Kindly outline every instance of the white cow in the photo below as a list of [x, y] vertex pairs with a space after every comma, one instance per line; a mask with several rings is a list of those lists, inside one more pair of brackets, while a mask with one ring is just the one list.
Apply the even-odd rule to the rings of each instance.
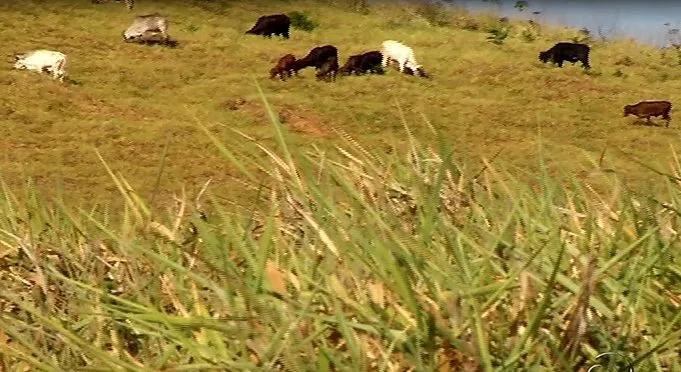
[[409, 72], [412, 74], [428, 78], [429, 76], [420, 64], [418, 64], [415, 58], [413, 49], [397, 41], [391, 40], [387, 40], [382, 43], [381, 50], [383, 56], [382, 65], [385, 69], [391, 61], [396, 61], [398, 64], [400, 72], [405, 72], [405, 68], [408, 68]]
[[52, 73], [53, 77], [63, 82], [66, 74], [66, 69], [67, 59], [65, 54], [56, 51], [44, 50], [36, 50], [25, 53], [15, 55], [15, 61], [14, 69], [24, 69], [37, 71], [40, 73], [45, 72]]

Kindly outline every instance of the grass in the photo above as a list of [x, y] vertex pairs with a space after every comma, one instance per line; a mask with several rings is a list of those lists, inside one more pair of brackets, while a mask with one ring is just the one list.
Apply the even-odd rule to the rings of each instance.
[[[544, 31], [534, 43], [513, 34], [500, 46], [488, 42], [486, 32], [431, 26], [408, 8], [392, 5], [373, 5], [367, 15], [341, 7], [299, 2], [239, 2], [209, 3], [197, 2], [141, 2], [133, 14], [157, 11], [169, 16], [171, 36], [181, 42], [177, 50], [124, 44], [119, 36], [134, 16], [116, 3], [76, 5], [54, 1], [39, 6], [29, 1], [0, 5], [8, 24], [0, 32], [9, 53], [42, 47], [60, 50], [69, 56], [72, 84], [60, 85], [41, 75], [9, 68], [0, 69], [0, 81], [6, 94], [0, 106], [3, 156], [2, 177], [12, 187], [19, 187], [31, 176], [40, 190], [51, 191], [60, 186], [66, 198], [75, 202], [114, 200], [116, 191], [106, 177], [92, 147], [97, 148], [114, 170], [126, 173], [133, 187], [144, 195], [159, 194], [157, 201], [167, 200], [184, 188], [193, 196], [209, 178], [213, 189], [240, 204], [245, 191], [235, 186], [236, 170], [225, 164], [195, 125], [199, 121], [213, 130], [228, 147], [241, 146], [228, 129], [237, 128], [255, 138], [273, 143], [255, 86], [257, 80], [277, 110], [287, 115], [294, 132], [292, 145], [316, 145], [328, 149], [339, 143], [334, 127], [386, 153], [405, 145], [395, 104], [397, 99], [416, 136], [432, 144], [433, 139], [423, 125], [422, 114], [455, 146], [457, 160], [476, 169], [482, 166], [481, 159], [501, 151], [497, 161], [536, 173], [535, 136], [540, 127], [544, 134], [550, 172], [560, 169], [579, 176], [590, 170], [590, 161], [606, 150], [606, 162], [633, 186], [647, 192], [649, 172], [619, 151], [650, 165], [665, 165], [671, 160], [657, 150], [677, 139], [678, 127], [656, 128], [631, 124], [634, 118], [621, 118], [623, 105], [645, 99], [677, 100], [681, 75], [671, 56], [663, 61], [658, 51], [624, 41], [592, 45], [594, 75], [585, 75], [578, 65], [558, 69], [537, 61], [537, 52], [574, 34], [567, 31]], [[281, 55], [291, 52], [300, 58], [314, 46], [329, 43], [338, 46], [342, 61], [352, 54], [375, 49], [387, 38], [401, 40], [414, 48], [418, 59], [435, 77], [431, 82], [390, 72], [384, 76], [347, 77], [330, 84], [316, 81], [312, 70], [302, 70], [302, 78], [284, 82], [267, 80], [268, 71]], [[260, 14], [293, 11], [305, 13], [320, 26], [311, 32], [293, 30], [289, 41], [242, 34]], [[166, 142], [168, 146], [164, 172], [154, 188]], [[485, 31], [484, 19], [466, 18]], [[626, 55], [631, 56], [628, 65], [616, 64]], [[652, 185], [654, 192], [665, 191], [658, 185]], [[243, 99], [246, 105], [233, 105]]]
[[[578, 67], [551, 68], [536, 61], [536, 51], [554, 42], [542, 39], [530, 44], [513, 37], [498, 45], [487, 42], [485, 33], [429, 25], [394, 6], [371, 5], [367, 16], [313, 3], [295, 4], [321, 25], [310, 33], [294, 32], [290, 41], [249, 38], [241, 34], [259, 14], [290, 10], [290, 3], [163, 3], [154, 6], [171, 17], [171, 35], [181, 43], [177, 49], [132, 46], [120, 42], [120, 31], [131, 17], [120, 4], [62, 8], [56, 2], [42, 5], [40, 19], [28, 4], [0, 5], [16, 29], [0, 31], [9, 45], [33, 49], [37, 39], [70, 55], [72, 84], [60, 85], [38, 75], [6, 70], [0, 76], [10, 91], [3, 102], [6, 149], [0, 207], [0, 370], [326, 370], [368, 371], [587, 370], [601, 352], [616, 351], [630, 359], [638, 371], [680, 371], [679, 217], [681, 213], [681, 164], [671, 138], [677, 128], [632, 126], [620, 117], [622, 104], [647, 98], [674, 98], [677, 72], [650, 50], [624, 41], [593, 46], [594, 74], [586, 75]], [[377, 47], [387, 37], [411, 44], [435, 79], [427, 81], [394, 74], [343, 79], [331, 84], [314, 81], [312, 70], [286, 83], [266, 79], [268, 69], [278, 56], [292, 50], [298, 56], [322, 42], [340, 46], [341, 57]], [[635, 47], [627, 66], [615, 63], [622, 52]], [[359, 25], [376, 30], [362, 38]], [[246, 101], [235, 110], [227, 108], [239, 99]], [[101, 32], [87, 32], [94, 23]], [[145, 2], [139, 12], [153, 9]]]
[[[127, 188], [125, 177], [110, 174], [127, 206], [119, 224], [86, 210], [47, 203], [32, 191], [23, 205], [6, 187], [0, 200], [2, 256], [0, 304], [5, 312], [0, 321], [0, 366], [5, 370], [32, 368], [43, 370], [322, 370], [374, 371], [583, 370], [597, 362], [600, 352], [619, 352], [641, 371], [679, 371], [681, 271], [678, 260], [681, 198], [679, 179], [657, 177], [669, 190], [664, 201], [634, 198], [618, 175], [606, 175], [611, 185], [607, 193], [599, 193], [577, 180], [567, 186], [550, 177], [542, 162], [545, 149], [539, 146], [541, 194], [489, 162], [480, 172], [466, 172], [453, 160], [454, 148], [442, 137], [439, 150], [421, 144], [403, 122], [409, 146], [387, 157], [350, 139], [334, 152], [306, 151], [289, 143], [293, 133], [274, 120], [270, 127], [278, 149], [263, 145], [256, 151], [233, 151], [221, 145], [213, 132], [199, 125], [237, 169], [261, 188], [262, 196], [249, 215], [231, 215], [209, 191], [196, 201], [183, 197], [168, 214], [153, 214], [142, 199]], [[259, 177], [247, 171], [250, 158], [265, 176]], [[201, 205], [216, 212], [202, 218]], [[681, 163], [674, 163], [675, 174], [681, 174]]]

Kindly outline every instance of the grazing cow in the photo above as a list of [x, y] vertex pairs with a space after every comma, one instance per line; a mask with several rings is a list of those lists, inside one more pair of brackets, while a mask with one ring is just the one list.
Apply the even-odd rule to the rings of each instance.
[[[125, 3], [126, 7], [129, 11], [133, 9], [134, 5], [134, 0], [125, 0]], [[108, 1], [106, 0], [92, 0], [92, 3], [98, 4], [104, 2]], [[116, 0], [117, 3], [120, 3], [120, 0]]]
[[270, 38], [272, 34], [282, 36], [286, 39], [289, 39], [289, 32], [291, 21], [287, 15], [283, 14], [276, 14], [274, 15], [262, 16], [258, 18], [255, 25], [249, 30], [244, 33], [249, 34], [262, 35], [268, 38]]
[[415, 75], [426, 78], [430, 77], [425, 71], [421, 65], [416, 62], [413, 49], [397, 41], [391, 40], [382, 42], [381, 53], [383, 57], [382, 66], [385, 69], [392, 60], [397, 61], [399, 70], [401, 73], [405, 73], [405, 69], [409, 69], [412, 75]]
[[354, 55], [349, 57], [346, 63], [338, 72], [344, 75], [348, 75], [354, 72], [357, 76], [367, 72], [383, 74], [382, 64], [383, 56], [379, 51], [371, 51], [362, 54]]
[[323, 79], [328, 81], [331, 80], [335, 81], [337, 73], [339, 68], [338, 61], [337, 57], [331, 56], [323, 63], [319, 69], [318, 73], [316, 75], [317, 79]]
[[177, 40], [172, 40], [174, 39], [164, 37], [161, 33], [153, 31], [146, 31], [140, 36], [133, 39], [133, 41], [137, 43], [149, 45], [153, 45], [158, 44], [167, 46], [172, 48], [176, 47], [178, 43]]
[[144, 37], [148, 37], [149, 33], [160, 33], [165, 40], [169, 39], [168, 30], [168, 22], [167, 18], [157, 13], [145, 15], [136, 17], [133, 22], [123, 33], [123, 39], [127, 42], [134, 41]]
[[580, 60], [584, 69], [590, 69], [589, 58], [590, 47], [587, 45], [578, 43], [562, 42], [556, 43], [551, 49], [539, 52], [539, 60], [544, 63], [550, 61], [558, 65], [558, 67], [562, 67], [564, 61], [575, 63]]
[[648, 124], [650, 122], [650, 116], [654, 117], [661, 116], [666, 122], [667, 128], [671, 119], [670, 114], [672, 104], [668, 101], [661, 101], [642, 101], [634, 105], [624, 105], [624, 117], [632, 114], [640, 118], [646, 118]]
[[270, 70], [270, 79], [272, 79], [279, 74], [281, 80], [285, 80], [285, 73], [289, 79], [292, 75], [292, 72], [296, 72], [293, 67], [296, 60], [295, 56], [292, 54], [287, 54], [280, 58], [276, 65]]
[[[338, 56], [338, 52], [336, 47], [332, 45], [324, 45], [312, 49], [305, 57], [294, 62], [292, 65], [293, 70], [297, 72], [302, 69], [307, 67], [314, 66], [316, 70], [319, 70], [326, 62], [332, 58], [335, 58], [337, 66]], [[332, 63], [327, 66], [327, 68], [332, 69], [334, 64]]]
[[14, 68], [19, 69], [33, 70], [41, 73], [45, 72], [52, 73], [54, 79], [59, 79], [62, 83], [66, 74], [66, 67], [67, 59], [65, 54], [56, 51], [44, 50], [35, 50], [21, 54], [16, 54]]

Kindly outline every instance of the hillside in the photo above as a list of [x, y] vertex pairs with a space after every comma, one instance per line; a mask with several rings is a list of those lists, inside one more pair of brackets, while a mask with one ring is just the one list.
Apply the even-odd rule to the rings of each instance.
[[[184, 371], [581, 371], [630, 367], [640, 371], [681, 371], [681, 275], [679, 235], [681, 228], [681, 190], [671, 177], [656, 175], [645, 164], [681, 175], [673, 146], [679, 127], [675, 113], [670, 128], [637, 125], [622, 117], [622, 105], [652, 98], [676, 100], [681, 75], [675, 58], [627, 41], [592, 43], [592, 72], [570, 65], [560, 69], [538, 63], [537, 52], [578, 33], [543, 26], [536, 41], [527, 42], [520, 22], [500, 46], [488, 42], [484, 30], [498, 22], [493, 16], [420, 12], [449, 26], [433, 27], [409, 7], [374, 4], [365, 12], [351, 12], [348, 2], [137, 1], [136, 14], [158, 11], [171, 17], [170, 35], [181, 43], [176, 50], [122, 43], [121, 32], [133, 17], [121, 3], [55, 2], [0, 2], [2, 48], [10, 53], [41, 47], [68, 53], [70, 78], [66, 85], [27, 71], [0, 69], [3, 162], [0, 204], [0, 371]], [[300, 57], [316, 45], [335, 44], [342, 57], [377, 48], [384, 39], [398, 39], [413, 47], [418, 59], [435, 78], [425, 80], [390, 72], [384, 76], [343, 77], [334, 83], [317, 82], [311, 69], [286, 82], [267, 80], [267, 72], [280, 55], [291, 52]], [[303, 11], [320, 26], [310, 33], [294, 30], [290, 41], [243, 35], [260, 14]]]
[[[267, 143], [271, 136], [256, 81], [292, 131], [291, 139], [296, 145], [326, 149], [339, 142], [338, 129], [377, 150], [387, 152], [406, 144], [401, 114], [419, 139], [435, 141], [426, 120], [454, 145], [457, 161], [479, 169], [482, 157], [491, 158], [499, 152], [495, 162], [519, 168], [518, 177], [537, 169], [537, 138], [540, 128], [550, 168], [581, 176], [592, 170], [602, 151], [606, 149], [605, 163], [636, 187], [644, 187], [651, 173], [617, 152], [618, 148], [645, 162], [666, 169], [669, 158], [664, 155], [677, 137], [676, 119], [669, 128], [631, 125], [633, 118], [622, 119], [622, 105], [645, 99], [678, 99], [681, 82], [680, 66], [661, 60], [659, 52], [626, 42], [594, 43], [592, 53], [593, 74], [585, 75], [577, 63], [560, 69], [539, 63], [537, 53], [576, 32], [547, 30], [533, 43], [513, 35], [501, 46], [486, 41], [487, 32], [433, 26], [413, 15], [413, 10], [387, 5], [373, 5], [368, 15], [349, 11], [347, 7], [300, 2], [258, 2], [192, 3], [139, 1], [134, 15], [158, 11], [171, 18], [170, 33], [181, 45], [176, 49], [123, 44], [120, 34], [133, 19], [122, 4], [80, 5], [58, 2], [36, 3], [29, 1], [0, 5], [6, 27], [0, 30], [4, 51], [11, 53], [38, 48], [57, 49], [69, 55], [71, 84], [59, 85], [44, 76], [11, 69], [9, 59], [0, 73], [0, 81], [5, 93], [0, 105], [3, 148], [2, 177], [14, 190], [32, 176], [40, 189], [53, 193], [56, 185], [63, 185], [67, 197], [107, 201], [115, 188], [95, 152], [95, 147], [114, 170], [122, 172], [142, 196], [154, 192], [166, 141], [169, 148], [157, 192], [162, 200], [184, 188], [193, 196], [210, 177], [212, 193], [231, 199], [241, 194], [235, 175], [196, 123], [201, 123], [231, 147], [249, 146], [232, 128]], [[267, 72], [280, 56], [290, 51], [300, 58], [313, 47], [327, 43], [337, 46], [343, 63], [352, 54], [375, 49], [386, 39], [398, 39], [413, 47], [419, 61], [435, 76], [431, 82], [391, 72], [384, 76], [344, 77], [333, 83], [317, 82], [311, 69], [302, 70], [302, 77], [285, 82], [267, 80]], [[260, 15], [295, 10], [305, 12], [320, 26], [311, 32], [293, 30], [289, 41], [242, 34]], [[616, 64], [628, 55], [627, 66]], [[233, 105], [245, 99], [245, 106]]]

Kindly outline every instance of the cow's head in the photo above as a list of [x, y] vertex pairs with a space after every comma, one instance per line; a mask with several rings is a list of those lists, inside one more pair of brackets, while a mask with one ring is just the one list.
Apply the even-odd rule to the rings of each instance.
[[539, 54], [539, 60], [544, 63], [548, 62], [550, 58], [550, 54], [552, 54], [548, 51], [541, 51]]
[[276, 66], [271, 69], [270, 70], [270, 74], [269, 72], [270, 79], [274, 79], [279, 72], [278, 66]]
[[346, 64], [341, 67], [338, 71], [339, 74], [344, 75], [349, 75], [353, 69], [359, 67], [360, 65], [360, 57], [358, 56], [351, 56], [346, 63]]
[[630, 105], [626, 105], [624, 106], [624, 110], [623, 117], [629, 116], [628, 115], [633, 113], [632, 110], [632, 106]]
[[414, 66], [405, 66], [404, 72], [407, 74], [421, 77], [430, 79], [431, 77], [423, 68], [421, 65], [416, 65]]
[[23, 64], [24, 55], [22, 54], [15, 54], [14, 57], [15, 61], [14, 68], [17, 69], [26, 69], [26, 67], [24, 63]]
[[431, 75], [424, 70], [423, 67], [419, 66], [416, 70], [416, 75], [423, 78], [430, 79], [432, 78]]
[[133, 25], [126, 29], [122, 34], [124, 41], [129, 42], [139, 38], [143, 35], [146, 30], [135, 25]]

